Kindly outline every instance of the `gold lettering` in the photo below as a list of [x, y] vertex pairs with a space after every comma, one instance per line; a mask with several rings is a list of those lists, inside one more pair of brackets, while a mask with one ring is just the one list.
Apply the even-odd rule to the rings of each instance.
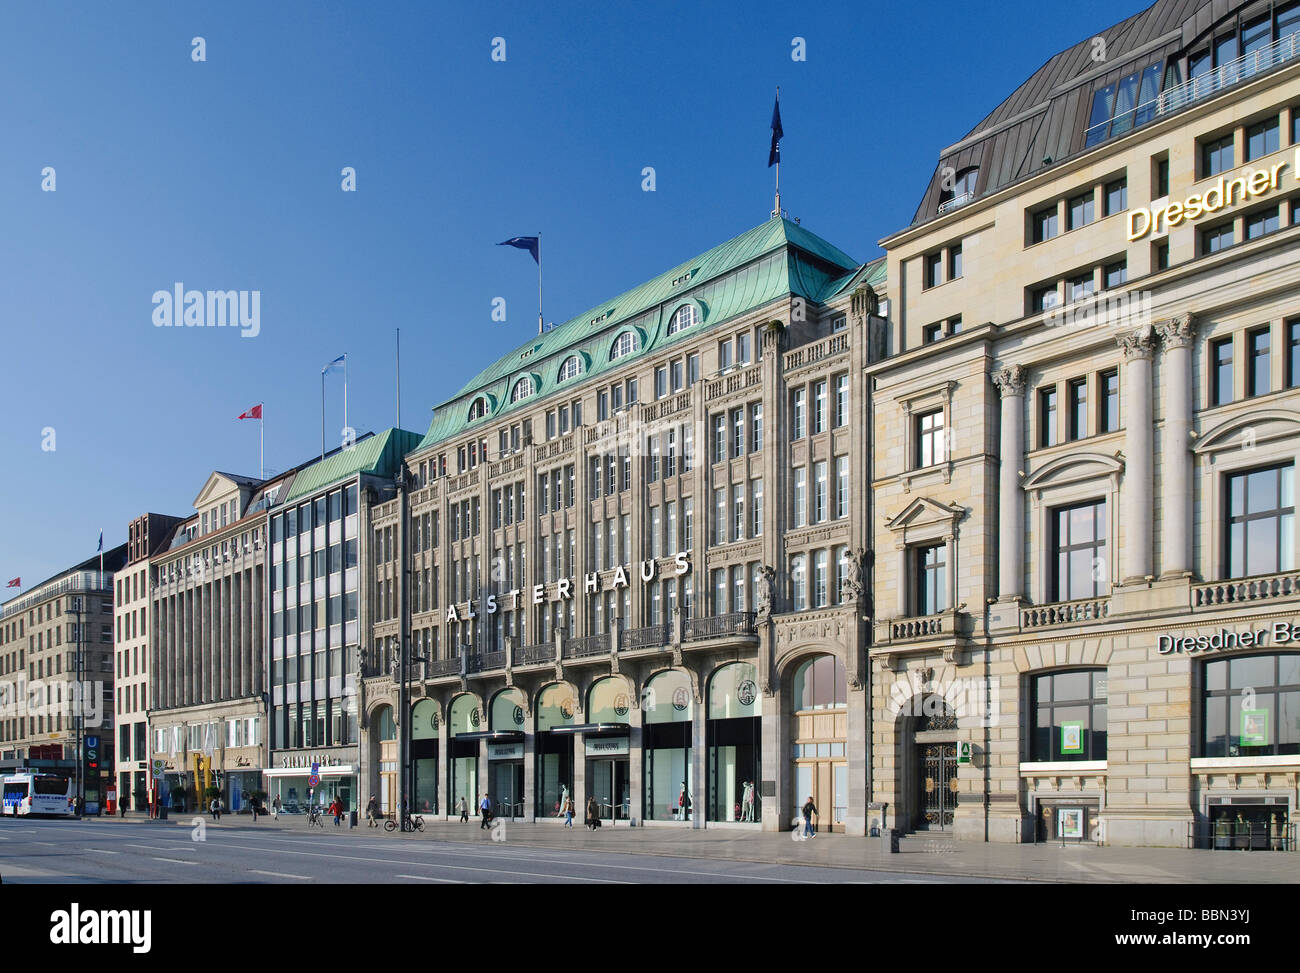
[[1203, 204], [1201, 196], [1197, 194], [1190, 195], [1185, 203], [1185, 218], [1189, 220], [1194, 220], [1201, 216], [1203, 211]]
[[1165, 210], [1167, 226], [1171, 229], [1179, 224], [1183, 218], [1183, 203], [1172, 202], [1166, 205]]
[[[1128, 241], [1135, 241], [1146, 235], [1150, 231], [1151, 220], [1149, 211], [1142, 207], [1128, 211]], [[1140, 230], [1136, 227], [1139, 219], [1142, 221]]]
[[1256, 170], [1249, 178], [1249, 188], [1252, 195], [1259, 195], [1266, 191], [1269, 187], [1271, 181], [1269, 172], [1265, 170]]
[[1225, 200], [1226, 205], [1231, 205], [1235, 202], [1233, 191], [1234, 187], [1240, 187], [1242, 200], [1243, 202], [1248, 194], [1246, 176], [1240, 176], [1228, 181], [1227, 186]]

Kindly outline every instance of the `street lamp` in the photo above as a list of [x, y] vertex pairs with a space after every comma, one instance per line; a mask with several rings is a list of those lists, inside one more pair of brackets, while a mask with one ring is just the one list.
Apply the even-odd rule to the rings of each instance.
[[[76, 810], [79, 818], [83, 815], [84, 807], [84, 765], [83, 742], [84, 729], [83, 724], [84, 704], [74, 706], [73, 719], [76, 743], [75, 750], [77, 794]], [[83, 655], [82, 646], [84, 633], [83, 628], [83, 605], [81, 596], [72, 597], [72, 612], [77, 617], [75, 659], [77, 687], [78, 694], [83, 692]]]

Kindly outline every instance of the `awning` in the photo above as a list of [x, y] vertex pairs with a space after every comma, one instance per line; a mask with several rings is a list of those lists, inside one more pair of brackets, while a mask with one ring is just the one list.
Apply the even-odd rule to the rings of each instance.
[[[264, 777], [307, 777], [311, 775], [311, 768], [281, 768], [265, 769], [261, 772]], [[357, 773], [357, 768], [352, 765], [330, 765], [319, 767], [319, 776], [323, 777], [349, 775]]]
[[511, 730], [513, 731], [476, 731], [457, 734], [449, 740], [487, 740], [491, 742], [515, 742], [523, 740], [524, 736], [523, 731]]
[[621, 723], [587, 723], [567, 726], [560, 726], [552, 728], [550, 732], [560, 734], [592, 734], [625, 735], [631, 730], [629, 724]]

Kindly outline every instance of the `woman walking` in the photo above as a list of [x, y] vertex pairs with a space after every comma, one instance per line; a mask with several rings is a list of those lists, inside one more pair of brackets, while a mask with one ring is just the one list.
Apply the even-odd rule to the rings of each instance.
[[564, 826], [571, 829], [573, 825], [573, 803], [571, 798], [566, 798], [564, 806]]

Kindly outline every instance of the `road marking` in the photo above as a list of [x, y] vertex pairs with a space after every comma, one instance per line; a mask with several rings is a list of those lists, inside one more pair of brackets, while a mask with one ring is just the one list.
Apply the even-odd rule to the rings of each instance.
[[142, 848], [148, 850], [158, 850], [167, 851], [176, 850], [177, 847], [185, 847], [188, 845], [171, 845], [163, 846], [149, 845], [130, 843], [126, 843], [128, 847]]
[[190, 865], [194, 865], [198, 864], [197, 862], [156, 856], [152, 856], [155, 860], [165, 862]]
[[434, 877], [404, 874], [395, 874], [394, 877], [398, 878], [455, 884], [465, 884], [459, 880], [439, 878]]
[[26, 843], [46, 846], [53, 847], [57, 847], [56, 843], [52, 842], [44, 841], [30, 841]]
[[104, 849], [92, 848], [88, 848], [84, 851], [95, 853], [114, 855], [121, 854], [118, 852]]
[[280, 872], [259, 870], [249, 870], [254, 874], [264, 875], [285, 878], [305, 880], [310, 880], [309, 876], [298, 875]]

